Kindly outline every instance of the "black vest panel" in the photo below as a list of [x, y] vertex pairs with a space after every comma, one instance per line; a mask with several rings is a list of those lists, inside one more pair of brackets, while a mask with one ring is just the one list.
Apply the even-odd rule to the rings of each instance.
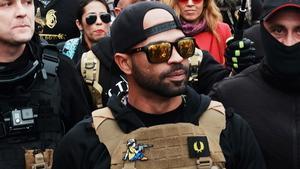
[[0, 94], [0, 169], [24, 169], [25, 160], [24, 156], [25, 150], [31, 149], [38, 150], [43, 150], [47, 148], [52, 148], [56, 147], [57, 142], [61, 139], [64, 133], [64, 127], [61, 119], [59, 115], [61, 100], [61, 89], [58, 77], [50, 74], [47, 75], [47, 79], [43, 78], [42, 73], [39, 72], [31, 87], [22, 92], [4, 96]]

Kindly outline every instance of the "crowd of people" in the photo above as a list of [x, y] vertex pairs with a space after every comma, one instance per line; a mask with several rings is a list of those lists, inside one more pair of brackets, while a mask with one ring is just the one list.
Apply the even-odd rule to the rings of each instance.
[[228, 169], [300, 169], [300, 113], [299, 109], [300, 85], [300, 0], [171, 0], [148, 1], [140, 0], [59, 0], [0, 0], [0, 105], [0, 169], [83, 169], [106, 168], [150, 169], [177, 168]]

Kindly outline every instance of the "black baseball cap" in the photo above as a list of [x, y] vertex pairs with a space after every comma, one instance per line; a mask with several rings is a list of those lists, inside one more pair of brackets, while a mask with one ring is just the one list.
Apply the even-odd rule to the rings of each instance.
[[[130, 49], [137, 44], [145, 40], [150, 36], [172, 29], [178, 29], [182, 30], [180, 22], [173, 9], [167, 5], [163, 4], [159, 2], [154, 2], [147, 1], [143, 2], [140, 2], [129, 6], [122, 11], [116, 18], [113, 23], [111, 27], [111, 35], [112, 45], [114, 52], [126, 53]], [[163, 9], [167, 11], [172, 15], [174, 20], [172, 21], [153, 26], [145, 30], [143, 24], [145, 14], [152, 9]]]
[[293, 7], [300, 8], [300, 0], [265, 0], [263, 4], [263, 8], [262, 19], [265, 20], [267, 19], [276, 12], [284, 8], [289, 7]]

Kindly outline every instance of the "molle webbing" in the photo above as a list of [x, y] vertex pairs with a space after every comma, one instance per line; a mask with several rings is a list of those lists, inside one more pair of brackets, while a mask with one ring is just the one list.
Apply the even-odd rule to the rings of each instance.
[[[209, 169], [213, 166], [217, 166], [222, 169], [225, 168], [225, 159], [219, 144], [219, 137], [221, 132], [225, 127], [225, 115], [223, 105], [217, 102], [211, 102], [211, 104], [207, 110], [203, 114], [199, 120], [199, 127], [190, 123], [185, 123], [167, 124], [140, 128], [128, 134], [123, 133], [115, 121], [109, 108], [100, 109], [93, 112], [94, 126], [101, 142], [105, 144], [111, 156], [111, 168], [116, 169], [136, 169], [155, 169], [172, 168], [191, 169], [195, 168], [205, 169]], [[210, 150], [210, 157], [193, 158], [189, 158], [187, 139], [190, 136], [207, 136]], [[147, 161], [139, 161], [131, 162], [122, 160], [127, 150], [126, 141], [131, 138], [135, 138], [140, 143], [153, 145], [153, 147], [145, 149], [144, 154], [148, 159]]]
[[97, 108], [101, 108], [103, 107], [102, 98], [102, 93], [103, 89], [101, 85], [99, 83], [100, 65], [100, 61], [91, 50], [83, 54], [81, 60], [81, 73], [87, 85], [92, 96], [93, 103]]

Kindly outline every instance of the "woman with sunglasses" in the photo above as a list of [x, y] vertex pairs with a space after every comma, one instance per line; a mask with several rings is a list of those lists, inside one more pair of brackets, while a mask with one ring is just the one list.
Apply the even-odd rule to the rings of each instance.
[[111, 16], [109, 13], [109, 8], [105, 0], [83, 0], [80, 5], [77, 15], [76, 24], [78, 28], [81, 32], [81, 36], [77, 38], [71, 39], [65, 42], [63, 46], [62, 53], [73, 60], [75, 64], [78, 64], [83, 53], [89, 51], [94, 43], [98, 41], [109, 34], [110, 23], [111, 21]]
[[226, 45], [226, 41], [231, 35], [231, 29], [227, 24], [222, 22], [222, 16], [218, 8], [213, 0], [162, 0], [162, 2], [167, 4], [171, 6], [175, 10], [178, 15], [182, 23], [184, 33], [188, 36], [193, 36], [195, 39], [197, 44], [201, 49], [209, 51], [209, 52], [219, 63], [224, 64], [225, 60], [224, 56]]

